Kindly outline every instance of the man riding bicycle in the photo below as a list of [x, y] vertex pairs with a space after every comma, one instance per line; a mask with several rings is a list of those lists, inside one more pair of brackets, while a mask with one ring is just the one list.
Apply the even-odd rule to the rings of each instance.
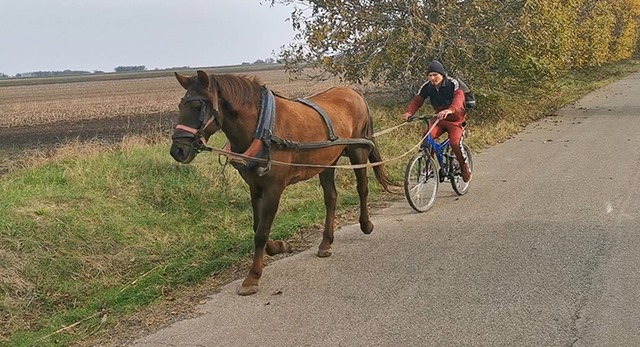
[[[459, 87], [459, 82], [455, 79], [449, 78], [442, 64], [438, 61], [434, 60], [427, 67], [428, 82], [423, 84], [415, 97], [411, 101], [403, 118], [406, 121], [415, 114], [428, 97], [437, 115], [439, 121], [432, 130], [430, 134], [433, 139], [436, 139], [446, 131], [449, 135], [451, 147], [460, 165], [462, 176], [465, 183], [472, 179], [472, 173], [467, 162], [465, 160], [462, 153], [463, 124], [466, 119], [466, 111], [464, 105], [465, 98], [464, 93]], [[425, 133], [434, 123], [436, 119], [432, 119], [429, 124], [425, 129]]]

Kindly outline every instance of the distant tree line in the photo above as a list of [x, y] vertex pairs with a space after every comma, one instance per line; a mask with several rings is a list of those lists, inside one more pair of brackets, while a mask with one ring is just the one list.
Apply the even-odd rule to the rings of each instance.
[[15, 77], [15, 78], [30, 77], [45, 77], [66, 76], [79, 75], [96, 74], [100, 74], [105, 72], [97, 70], [92, 72], [88, 71], [80, 70], [65, 70], [61, 71], [37, 71], [33, 72], [17, 73], [14, 77], [0, 72], [0, 79], [5, 79]]
[[243, 62], [242, 65], [253, 65], [270, 64], [281, 63], [281, 61], [278, 61], [274, 58], [268, 58], [264, 59], [258, 59], [252, 63], [247, 62]]
[[114, 69], [115, 72], [135, 72], [146, 71], [146, 66], [144, 65], [140, 65], [136, 66], [119, 66]]
[[58, 76], [77, 75], [90, 74], [93, 72], [78, 70], [65, 70], [61, 71], [39, 71], [24, 73], [19, 73], [14, 76], [16, 77], [47, 77]]
[[[42, 71], [19, 73], [14, 76], [11, 76], [0, 72], [0, 79], [28, 77], [46, 77], [63, 76], [76, 75], [99, 74], [105, 73], [104, 71], [96, 70], [92, 71], [72, 70], [66, 70], [62, 71]], [[146, 65], [137, 65], [135, 66], [119, 66], [114, 68], [114, 71], [119, 73], [126, 72], [138, 72], [147, 71]], [[267, 58], [263, 60], [258, 58], [254, 63], [243, 62], [242, 65], [265, 64], [283, 63], [285, 62], [271, 58]], [[178, 67], [160, 68], [155, 68], [154, 71], [167, 70], [186, 69], [191, 68], [188, 66], [182, 66]]]

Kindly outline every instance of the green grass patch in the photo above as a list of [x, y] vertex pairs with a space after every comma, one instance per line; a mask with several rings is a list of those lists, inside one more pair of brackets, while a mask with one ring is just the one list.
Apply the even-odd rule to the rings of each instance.
[[[191, 165], [176, 164], [168, 154], [168, 144], [164, 143], [54, 159], [10, 174], [0, 179], [0, 233], [1, 295], [0, 310], [6, 341], [15, 346], [40, 345], [63, 345], [82, 336], [83, 330], [75, 330], [35, 342], [39, 338], [102, 310], [108, 310], [109, 316], [115, 318], [149, 304], [162, 297], [163, 289], [197, 284], [210, 275], [230, 268], [252, 252], [253, 241], [251, 205], [247, 186], [230, 166], [224, 174], [215, 156], [203, 154]], [[320, 183], [315, 179], [290, 187], [285, 194], [271, 235], [272, 239], [289, 239], [299, 230], [315, 225], [325, 217]], [[354, 185], [340, 194], [340, 204], [347, 207], [358, 202]], [[83, 325], [100, 326], [102, 315], [97, 315]]]
[[[215, 155], [202, 154], [190, 165], [176, 164], [168, 154], [168, 143], [156, 143], [100, 150], [80, 155], [61, 155], [0, 177], [0, 327], [0, 344], [14, 346], [62, 346], [97, 336], [96, 331], [106, 331], [123, 317], [162, 299], [166, 291], [200, 283], [209, 276], [232, 268], [252, 253], [252, 218], [248, 187], [231, 167], [223, 169]], [[638, 69], [639, 63], [634, 61], [629, 63], [606, 66], [596, 72], [571, 74], [542, 88], [524, 88], [516, 93], [477, 87], [479, 109], [469, 114], [470, 134], [466, 141], [476, 152], [512, 136], [526, 124], [544, 116], [590, 91]], [[272, 239], [292, 239], [299, 230], [319, 225], [325, 219], [322, 192], [317, 178], [291, 186], [285, 191], [271, 235]], [[395, 181], [400, 182], [412, 147], [419, 140], [422, 126], [416, 122], [376, 139], [384, 158], [390, 160], [386, 170]], [[358, 202], [353, 174], [350, 170], [338, 170], [339, 212], [354, 211]], [[408, 99], [397, 104], [377, 106], [374, 110], [377, 131], [398, 125]], [[371, 201], [390, 200], [377, 184], [371, 184]], [[215, 137], [214, 142], [218, 147], [223, 138]], [[57, 330], [73, 325], [69, 330]]]

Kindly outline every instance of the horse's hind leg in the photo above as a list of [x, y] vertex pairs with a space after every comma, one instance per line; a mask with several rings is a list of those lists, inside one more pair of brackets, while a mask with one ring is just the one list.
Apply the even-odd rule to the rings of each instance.
[[337, 192], [335, 184], [335, 169], [328, 169], [322, 172], [319, 176], [324, 195], [324, 200], [326, 211], [325, 223], [322, 242], [319, 247], [318, 254], [319, 257], [329, 257], [332, 253], [331, 246], [334, 240], [335, 218]]
[[[360, 214], [359, 221], [361, 229], [365, 234], [370, 234], [373, 230], [374, 227], [370, 220], [367, 206], [368, 190], [368, 180], [366, 168], [356, 168], [354, 171], [357, 182], [357, 189], [360, 200]], [[350, 148], [348, 147], [346, 151], [348, 157], [349, 157], [351, 164], [355, 165], [367, 163], [368, 159], [369, 149], [362, 147], [356, 147]]]

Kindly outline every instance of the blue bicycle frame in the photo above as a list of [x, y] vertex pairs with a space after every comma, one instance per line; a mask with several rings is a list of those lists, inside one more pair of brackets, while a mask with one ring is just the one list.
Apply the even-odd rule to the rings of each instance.
[[441, 143], [439, 143], [433, 139], [430, 133], [425, 139], [423, 143], [423, 148], [427, 149], [432, 149], [436, 156], [437, 162], [438, 160], [439, 167], [447, 173], [448, 173], [448, 169], [444, 161], [444, 152], [449, 145], [451, 140], [447, 139]]

